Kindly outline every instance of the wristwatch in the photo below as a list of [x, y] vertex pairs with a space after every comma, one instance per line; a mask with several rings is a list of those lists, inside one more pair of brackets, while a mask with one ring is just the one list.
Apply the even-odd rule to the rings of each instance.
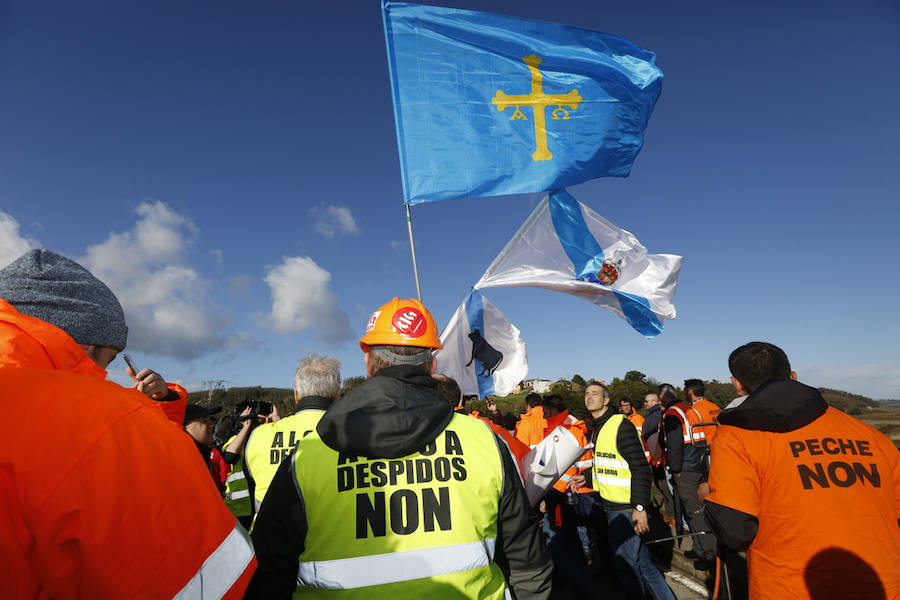
[[638, 504], [634, 506], [634, 510], [635, 510], [639, 512], [644, 512], [645, 509], [643, 505], [642, 504]]

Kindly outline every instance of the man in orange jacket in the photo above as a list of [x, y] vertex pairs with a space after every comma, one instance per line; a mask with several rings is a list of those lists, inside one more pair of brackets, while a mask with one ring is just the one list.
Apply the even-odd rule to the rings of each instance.
[[698, 429], [704, 433], [707, 444], [711, 444], [717, 430], [716, 422], [721, 411], [720, 407], [705, 398], [705, 385], [701, 379], [686, 379], [684, 383], [685, 402], [697, 411], [700, 416], [702, 423], [710, 423], [714, 425], [706, 425]]
[[528, 446], [533, 446], [539, 443], [543, 438], [547, 422], [543, 415], [542, 400], [540, 395], [532, 392], [527, 395], [525, 399], [527, 410], [522, 416], [515, 429], [515, 437]]
[[632, 406], [631, 399], [627, 397], [623, 397], [619, 402], [619, 410], [635, 427], [641, 434], [645, 418], [635, 411]]
[[721, 543], [732, 550], [747, 550], [750, 598], [899, 598], [900, 590], [900, 456], [892, 442], [877, 430], [831, 407], [816, 388], [799, 383], [785, 353], [775, 345], [753, 341], [732, 351], [728, 362], [737, 394], [749, 396], [737, 407], [719, 413], [719, 430], [712, 448], [709, 495], [706, 500], [707, 514]]
[[0, 436], [0, 578], [4, 599], [69, 598], [240, 598], [256, 565], [249, 539], [222, 502], [197, 457], [194, 445], [179, 427], [174, 426], [145, 394], [105, 381], [105, 368], [125, 345], [127, 333], [122, 307], [110, 289], [74, 261], [45, 250], [32, 250], [0, 271], [0, 398], [25, 400], [37, 409], [16, 411], [16, 424]]

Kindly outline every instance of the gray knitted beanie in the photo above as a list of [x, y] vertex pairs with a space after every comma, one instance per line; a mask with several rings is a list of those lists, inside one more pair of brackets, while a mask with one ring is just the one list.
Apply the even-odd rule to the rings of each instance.
[[111, 290], [82, 266], [68, 258], [47, 250], [34, 249], [27, 252], [11, 264], [0, 270], [0, 296], [20, 312], [54, 325], [69, 334], [77, 343], [111, 347], [121, 350], [126, 346], [127, 328], [122, 307]]

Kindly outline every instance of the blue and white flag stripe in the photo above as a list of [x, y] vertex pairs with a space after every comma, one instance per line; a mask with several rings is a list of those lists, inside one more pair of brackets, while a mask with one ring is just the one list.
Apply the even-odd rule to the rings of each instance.
[[[576, 200], [564, 190], [555, 190], [545, 197], [484, 273], [474, 288], [521, 286], [536, 287], [564, 292], [581, 297], [618, 315], [645, 337], [653, 337], [662, 332], [662, 319], [674, 319], [677, 313], [672, 303], [683, 258], [675, 255], [650, 254], [633, 234], [616, 226]], [[607, 286], [597, 276], [607, 259], [617, 264], [619, 276]]]
[[[558, 237], [567, 255], [572, 262], [578, 279], [604, 285], [595, 274], [602, 268], [605, 256], [602, 248], [588, 228], [578, 202], [566, 190], [558, 190], [549, 194], [550, 215]], [[663, 331], [662, 323], [652, 310], [647, 298], [610, 288], [619, 302], [625, 319], [633, 328], [646, 337], [654, 337]]]
[[[513, 388], [528, 375], [526, 347], [518, 329], [510, 323], [498, 309], [477, 290], [473, 290], [460, 305], [441, 335], [442, 349], [434, 353], [437, 360], [436, 371], [455, 379], [464, 395], [477, 395], [482, 398], [492, 395], [506, 395], [512, 392]], [[487, 365], [482, 359], [489, 361]]]
[[[470, 332], [477, 330], [485, 333], [484, 320], [484, 306], [481, 294], [475, 290], [472, 290], [465, 300], [465, 309], [468, 320]], [[482, 361], [477, 356], [473, 358], [477, 380], [479, 393], [479, 397], [483, 398], [494, 394], [495, 392], [493, 377], [485, 373]]]

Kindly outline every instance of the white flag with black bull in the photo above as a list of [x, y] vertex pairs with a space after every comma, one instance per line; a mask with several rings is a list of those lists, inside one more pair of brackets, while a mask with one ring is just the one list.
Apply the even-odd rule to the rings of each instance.
[[476, 290], [472, 290], [457, 310], [440, 337], [443, 348], [435, 353], [437, 360], [437, 371], [455, 379], [464, 395], [476, 395], [482, 398], [492, 395], [508, 395], [527, 374], [528, 369], [525, 342], [521, 339], [519, 330], [509, 322], [499, 310]]

